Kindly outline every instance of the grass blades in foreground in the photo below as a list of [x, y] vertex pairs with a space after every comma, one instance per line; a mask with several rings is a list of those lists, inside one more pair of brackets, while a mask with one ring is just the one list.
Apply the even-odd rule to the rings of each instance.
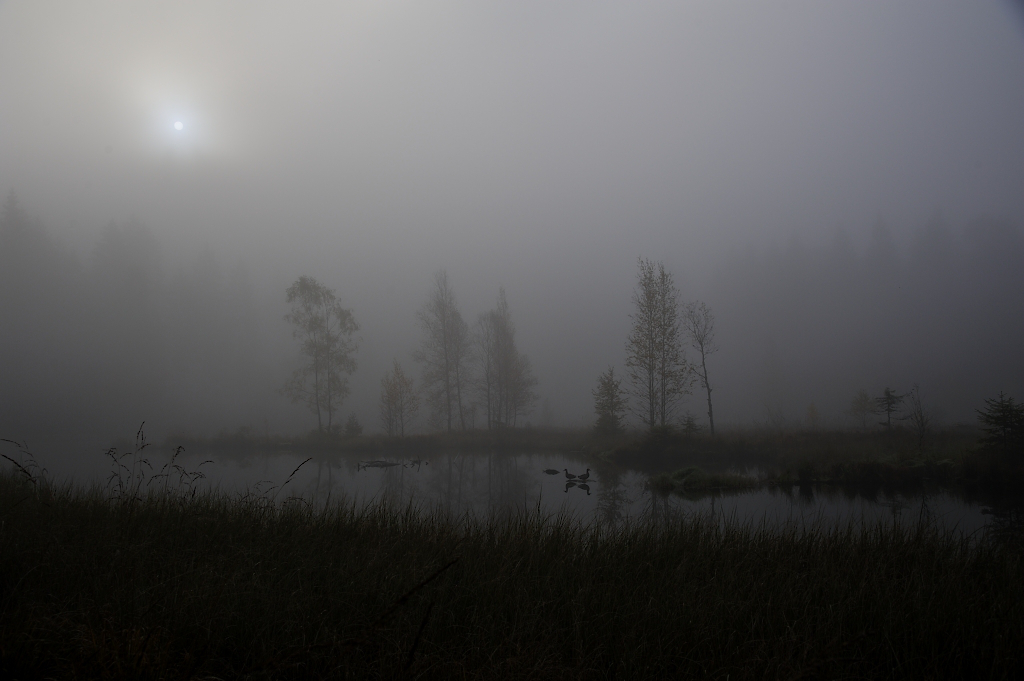
[[1016, 544], [964, 539], [928, 527], [826, 528], [810, 531], [725, 526], [699, 518], [661, 519], [619, 527], [582, 527], [569, 519], [528, 514], [481, 523], [385, 506], [312, 508], [297, 500], [281, 506], [259, 496], [149, 494], [110, 501], [105, 490], [56, 487], [9, 472], [0, 476], [0, 674], [6, 678], [431, 678], [637, 679], [652, 678], [1008, 678], [1024, 673], [1024, 550]]

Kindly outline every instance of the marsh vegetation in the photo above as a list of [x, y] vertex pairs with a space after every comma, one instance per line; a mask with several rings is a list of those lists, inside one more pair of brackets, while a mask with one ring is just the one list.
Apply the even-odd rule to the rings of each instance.
[[0, 475], [2, 617], [0, 621], [0, 670], [10, 678], [49, 676], [64, 678], [660, 678], [694, 675], [733, 679], [811, 675], [832, 678], [999, 678], [1020, 674], [1024, 647], [1024, 549], [1019, 541], [964, 536], [927, 523], [822, 526], [800, 529], [718, 522], [702, 516], [675, 514], [611, 527], [532, 511], [481, 519], [382, 503], [358, 506], [339, 499], [319, 506], [278, 493], [195, 493], [188, 480], [152, 487], [126, 467], [119, 484], [86, 488], [54, 484], [24, 468]]

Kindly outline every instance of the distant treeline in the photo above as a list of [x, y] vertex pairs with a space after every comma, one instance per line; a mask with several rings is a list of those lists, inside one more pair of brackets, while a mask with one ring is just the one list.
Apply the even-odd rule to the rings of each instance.
[[722, 351], [715, 361], [719, 387], [714, 408], [723, 418], [776, 426], [805, 426], [810, 412], [820, 414], [821, 425], [854, 425], [848, 405], [859, 389], [878, 396], [886, 386], [905, 394], [917, 383], [924, 406], [943, 422], [974, 422], [974, 410], [1001, 390], [1014, 395], [1024, 394], [1024, 313], [1024, 239], [1018, 226], [992, 218], [975, 219], [962, 229], [952, 229], [937, 215], [921, 227], [896, 232], [881, 218], [872, 226], [866, 246], [857, 248], [848, 232], [839, 229], [830, 240], [794, 239], [784, 246], [740, 248], [720, 263], [704, 287], [717, 315]]
[[156, 418], [211, 426], [206, 410], [213, 401], [226, 405], [216, 416], [243, 420], [247, 395], [266, 391], [262, 336], [252, 287], [244, 267], [224, 268], [212, 254], [201, 255], [185, 266], [170, 268], [154, 235], [139, 223], [109, 224], [84, 258], [52, 239], [11, 193], [0, 208], [0, 372], [4, 389], [0, 393], [0, 432], [21, 438], [42, 433], [104, 433], [108, 437], [133, 431], [142, 420]]
[[[862, 249], [840, 231], [832, 242], [792, 241], [784, 247], [740, 249], [720, 259], [709, 278], [697, 287], [679, 270], [686, 301], [697, 295], [713, 310], [718, 351], [671, 414], [677, 425], [711, 412], [710, 376], [714, 383], [714, 420], [724, 425], [852, 426], [851, 401], [862, 390], [875, 397], [888, 387], [902, 395], [912, 390], [935, 423], [975, 421], [975, 409], [1002, 391], [1012, 396], [1024, 395], [1024, 266], [1024, 239], [1016, 226], [987, 217], [955, 231], [937, 217], [918, 229], [897, 234], [879, 219]], [[285, 291], [276, 289], [271, 300], [258, 299], [251, 275], [240, 261], [227, 266], [211, 252], [171, 262], [153, 233], [139, 223], [111, 224], [79, 255], [55, 238], [10, 194], [0, 208], [0, 433], [15, 438], [64, 433], [96, 433], [108, 438], [133, 432], [143, 420], [157, 420], [166, 431], [212, 434], [245, 426], [264, 433], [315, 428], [317, 423], [283, 400], [280, 390], [301, 360], [299, 348], [286, 342]], [[533, 363], [510, 341], [517, 327], [538, 335], [531, 315], [512, 320], [503, 294], [493, 309], [466, 323], [458, 314], [446, 343], [458, 361], [441, 367], [429, 325], [458, 307], [432, 310], [439, 291], [425, 278], [417, 295], [422, 315], [408, 320], [404, 350], [418, 349], [415, 357], [386, 357], [386, 365], [359, 365], [375, 375], [343, 400], [343, 412], [360, 411], [368, 431], [407, 432], [519, 425], [539, 401], [533, 366], [551, 368], [550, 358], [592, 342], [603, 350], [585, 375], [561, 376], [560, 394], [574, 396], [578, 413], [590, 412], [597, 377], [611, 362], [624, 379], [631, 372], [625, 334], [615, 344], [577, 332], [578, 316], [543, 324], [548, 347], [530, 347]], [[409, 386], [426, 407], [419, 415], [393, 410]], [[598, 306], [600, 314], [628, 325], [629, 308]], [[670, 412], [647, 399], [646, 422]], [[690, 345], [689, 363], [699, 363], [699, 353]]]

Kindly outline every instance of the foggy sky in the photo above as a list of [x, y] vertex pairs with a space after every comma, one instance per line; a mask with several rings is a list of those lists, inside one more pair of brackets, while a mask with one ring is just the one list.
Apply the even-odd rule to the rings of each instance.
[[[772, 403], [796, 420], [812, 401], [828, 418], [838, 418], [855, 390], [920, 385], [950, 420], [970, 420], [975, 405], [1001, 388], [1021, 395], [1019, 235], [1024, 216], [1024, 15], [1010, 2], [926, 2], [897, 3], [422, 3], [0, 2], [0, 192], [15, 191], [21, 205], [88, 271], [107, 224], [143, 224], [159, 246], [162, 281], [200, 280], [203, 271], [240, 272], [250, 290], [258, 363], [286, 365], [294, 349], [283, 322], [285, 286], [304, 273], [333, 286], [361, 325], [361, 348], [348, 404], [374, 430], [378, 381], [395, 356], [413, 370], [414, 319], [435, 270], [447, 267], [467, 322], [493, 305], [500, 285], [508, 291], [522, 349], [530, 356], [556, 422], [580, 426], [590, 418], [590, 389], [606, 365], [621, 366], [637, 256], [665, 261], [686, 298], [704, 298], [718, 312], [722, 350], [711, 366], [722, 421], [744, 425], [764, 418]], [[282, 429], [302, 429], [309, 419], [274, 394], [275, 367], [257, 385], [191, 400], [218, 404], [225, 430], [268, 417]], [[852, 293], [878, 262], [887, 238], [901, 278], [880, 309]], [[187, 429], [179, 393], [165, 387], [144, 418]], [[944, 230], [954, 270], [914, 253]], [[186, 376], [212, 351], [200, 341], [171, 374]], [[854, 261], [845, 284], [831, 263], [845, 249]], [[999, 286], [979, 282], [979, 272], [1005, 272]], [[980, 234], [1003, 233], [1001, 245], [979, 247]], [[0, 357], [11, 368], [25, 356]]]

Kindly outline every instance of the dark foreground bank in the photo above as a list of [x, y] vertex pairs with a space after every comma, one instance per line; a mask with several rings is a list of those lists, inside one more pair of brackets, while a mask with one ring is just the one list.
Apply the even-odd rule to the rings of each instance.
[[529, 515], [478, 523], [387, 507], [314, 509], [267, 494], [236, 497], [191, 494], [187, 486], [131, 485], [88, 491], [52, 485], [18, 471], [0, 476], [0, 676], [7, 678], [613, 678], [630, 679], [693, 676], [717, 678], [1007, 678], [1024, 673], [1024, 551], [1017, 542], [959, 538], [931, 528], [823, 529], [812, 532], [726, 527], [696, 519], [659, 520], [617, 529], [578, 526], [568, 519]]

